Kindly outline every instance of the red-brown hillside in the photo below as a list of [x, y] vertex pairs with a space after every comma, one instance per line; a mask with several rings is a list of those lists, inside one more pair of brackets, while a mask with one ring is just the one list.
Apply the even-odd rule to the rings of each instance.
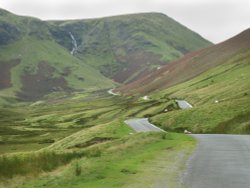
[[175, 85], [193, 78], [204, 72], [208, 70], [224, 63], [233, 56], [239, 53], [244, 52], [250, 50], [250, 28], [249, 28], [236, 36], [226, 41], [216, 45], [198, 51], [192, 52], [186, 55], [182, 58], [178, 60], [164, 66], [159, 70], [152, 72], [143, 78], [141, 79], [116, 89], [118, 91], [128, 95], [135, 94], [144, 94], [160, 89], [167, 88], [171, 86]]

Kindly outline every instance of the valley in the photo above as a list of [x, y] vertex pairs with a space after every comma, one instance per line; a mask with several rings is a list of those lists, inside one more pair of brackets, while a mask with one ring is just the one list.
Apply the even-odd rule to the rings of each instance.
[[[49, 187], [53, 188], [70, 187], [102, 188], [107, 187], [183, 187], [181, 175], [186, 168], [186, 162], [202, 140], [199, 134], [245, 134], [250, 134], [250, 28], [219, 44], [213, 44], [171, 18], [161, 13], [145, 13], [124, 15], [93, 19], [43, 21], [35, 18], [15, 15], [0, 8], [0, 187], [13, 188]], [[191, 136], [183, 133], [191, 131], [195, 135]]]
[[[51, 99], [47, 101], [20, 104], [14, 107], [1, 109], [1, 118], [0, 171], [1, 187], [14, 187], [23, 182], [17, 187], [25, 187], [42, 186], [48, 184], [53, 187], [66, 187], [74, 185], [88, 187], [110, 186], [116, 187], [125, 184], [137, 184], [137, 178], [146, 178], [148, 168], [154, 169], [153, 161], [157, 162], [160, 156], [168, 157], [171, 162], [166, 166], [166, 170], [173, 165], [179, 160], [178, 168], [170, 172], [169, 183], [174, 185], [177, 181], [178, 177], [178, 172], [183, 168], [185, 159], [192, 150], [195, 144], [194, 140], [187, 136], [173, 133], [136, 133], [124, 123], [124, 120], [136, 117], [142, 117], [159, 113], [169, 106], [173, 106], [174, 102], [166, 100], [161, 102], [152, 100], [150, 101], [138, 100], [132, 97], [112, 96], [106, 91], [83, 94], [79, 93], [74, 96]], [[151, 180], [151, 184], [158, 184], [159, 178], [163, 184], [166, 179], [162, 176]], [[60, 170], [61, 177], [52, 175], [58, 170]], [[183, 157], [176, 159], [175, 157], [179, 152]], [[65, 176], [69, 177], [66, 184]], [[127, 181], [128, 175], [131, 180]]]

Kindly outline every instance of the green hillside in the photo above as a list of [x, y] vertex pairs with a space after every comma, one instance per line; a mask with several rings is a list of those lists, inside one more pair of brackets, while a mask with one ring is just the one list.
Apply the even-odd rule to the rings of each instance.
[[[168, 173], [167, 180], [167, 184], [171, 187], [178, 183], [178, 175], [185, 165], [185, 161], [195, 146], [195, 140], [186, 135], [171, 133], [136, 133], [125, 124], [124, 120], [137, 116], [143, 111], [160, 106], [158, 101], [139, 101], [135, 98], [127, 98], [120, 96], [112, 96], [103, 91], [98, 93], [86, 94], [78, 93], [73, 96], [56, 98], [28, 104], [29, 103], [14, 105], [0, 109], [0, 187], [109, 187], [121, 187], [125, 185], [129, 187], [136, 187], [150, 184], [152, 188], [160, 182], [165, 184], [166, 178], [164, 173]], [[157, 176], [151, 176], [152, 171], [156, 172]], [[159, 166], [164, 166], [164, 168], [159, 169]]]
[[41, 41], [34, 38], [27, 38], [25, 37], [21, 40], [11, 44], [4, 48], [0, 49], [0, 55], [2, 63], [13, 60], [17, 60], [19, 63], [15, 65], [11, 75], [12, 84], [12, 88], [0, 93], [9, 92], [18, 92], [21, 98], [25, 98], [25, 95], [31, 95], [26, 99], [33, 98], [38, 98], [53, 91], [88, 90], [93, 90], [113, 87], [112, 81], [108, 80], [97, 71], [88, 65], [83, 63], [76, 58], [71, 56], [68, 52], [52, 41], [46, 40]]
[[[241, 54], [246, 54], [249, 52], [250, 40], [250, 29], [248, 29], [226, 41], [216, 45], [186, 54], [185, 56], [164, 66], [159, 70], [152, 72], [143, 78], [128, 84], [121, 86], [116, 90], [126, 94], [139, 95], [147, 94], [151, 92], [155, 92], [157, 90], [162, 90], [181, 83], [189, 80], [196, 77], [205, 72], [218, 66], [229, 63], [234, 64], [249, 59], [249, 57]], [[242, 56], [242, 58], [237, 58]]]
[[85, 62], [95, 67], [99, 70], [106, 76], [113, 79], [118, 82], [125, 83], [138, 79], [145, 75], [150, 71], [159, 67], [169, 62], [182, 56], [188, 52], [209, 46], [211, 43], [201, 37], [167, 16], [159, 13], [144, 13], [142, 14], [134, 14], [96, 19], [50, 22], [55, 26], [51, 28], [51, 32], [59, 44], [70, 50], [72, 49], [72, 44], [69, 35], [70, 32], [75, 38], [78, 46], [76, 51], [75, 56], [81, 59]]
[[1, 98], [6, 100], [10, 97], [16, 96], [21, 99], [28, 100], [36, 100], [44, 96], [53, 92], [57, 92], [88, 91], [114, 87], [114, 83], [99, 73], [100, 72], [72, 55], [63, 47], [56, 43], [49, 31], [49, 24], [34, 18], [22, 17], [16, 16], [1, 9], [0, 20], [0, 25], [2, 26], [0, 30], [0, 39], [1, 43], [0, 48], [0, 69], [4, 73], [0, 75], [0, 80]]
[[[156, 13], [137, 14], [87, 20], [43, 21], [33, 18], [17, 16], [0, 9], [0, 187], [20, 187], [24, 188], [43, 187], [84, 187], [88, 188], [123, 187], [180, 187], [186, 162], [195, 148], [196, 142], [191, 136], [183, 134], [184, 129], [196, 133], [250, 134], [250, 28], [220, 44], [207, 47], [210, 43], [165, 15]], [[168, 132], [135, 132], [123, 122], [132, 118], [149, 118], [150, 122], [166, 130]], [[193, 108], [181, 110], [175, 101], [182, 98], [192, 104]], [[119, 95], [109, 95], [107, 89], [116, 87]]]
[[147, 74], [152, 70], [158, 68], [172, 60], [180, 57], [184, 54], [190, 51], [205, 47], [212, 44], [201, 37], [163, 14], [155, 13], [137, 14], [97, 19], [81, 20], [59, 21], [42, 21], [35, 18], [18, 16], [1, 9], [0, 12], [0, 64], [1, 68], [0, 83], [0, 103], [13, 102], [13, 97], [24, 100], [37, 100], [45, 96], [55, 92], [63, 92], [70, 93], [74, 91], [89, 91], [112, 88], [115, 82], [126, 83], [138, 79]]
[[[157, 110], [158, 113], [152, 114], [153, 110], [146, 112], [141, 112], [141, 115], [149, 115], [154, 123], [164, 128], [169, 131], [182, 132], [186, 129], [196, 133], [225, 133], [246, 134], [250, 134], [250, 108], [249, 104], [250, 100], [250, 73], [250, 30], [249, 28], [236, 36], [224, 42], [205, 49], [190, 53], [180, 59], [165, 66], [160, 70], [153, 72], [142, 79], [121, 87], [117, 89], [127, 95], [140, 95], [138, 96], [148, 95], [151, 100], [157, 100], [165, 104]], [[184, 99], [191, 103], [194, 107], [188, 110], [177, 110], [175, 102], [175, 99]], [[172, 101], [172, 107], [166, 104], [171, 104], [169, 101]]]
[[250, 108], [249, 104], [250, 100], [250, 64], [249, 51], [235, 56], [225, 64], [214, 68], [191, 80], [154, 94], [152, 97], [159, 99], [167, 98], [176, 99], [184, 99], [191, 103], [194, 107], [188, 110], [179, 110], [158, 114], [151, 119], [155, 124], [159, 125], [169, 131], [182, 132], [187, 129], [195, 133], [213, 133], [248, 134], [250, 133]]

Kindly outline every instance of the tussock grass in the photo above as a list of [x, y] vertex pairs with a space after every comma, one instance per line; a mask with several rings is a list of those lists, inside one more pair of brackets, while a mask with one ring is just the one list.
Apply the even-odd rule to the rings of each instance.
[[77, 176], [81, 175], [82, 171], [82, 168], [80, 164], [78, 163], [80, 162], [76, 162], [75, 165], [75, 175]]
[[151, 121], [155, 124], [160, 126], [167, 131], [182, 132], [186, 129], [196, 133], [210, 133], [245, 134], [249, 134], [250, 132], [249, 126], [250, 122], [249, 116], [250, 110], [249, 104], [250, 100], [248, 93], [250, 93], [249, 83], [250, 77], [249, 73], [250, 69], [249, 53], [244, 54], [240, 54], [239, 57], [244, 57], [243, 60], [237, 61], [234, 63], [230, 63], [230, 62], [212, 69], [188, 81], [183, 83], [159, 92], [155, 92], [152, 97], [153, 99], [172, 98], [177, 98], [184, 99], [193, 104], [194, 108], [187, 110], [176, 110], [156, 115], [151, 118]]
[[164, 129], [171, 132], [182, 132], [186, 129], [194, 133], [220, 133], [249, 134], [249, 114], [250, 108], [247, 102], [247, 99], [240, 99], [238, 100], [228, 101], [222, 102], [218, 104], [208, 104], [200, 106], [194, 107], [193, 109], [172, 111], [167, 113], [154, 116], [151, 120], [156, 125], [160, 126]]
[[[98, 145], [92, 146], [85, 151], [90, 155], [72, 161], [67, 167], [61, 168], [60, 175], [55, 176], [53, 172], [45, 174], [45, 176], [39, 177], [20, 186], [21, 188], [38, 187], [42, 187], [45, 185], [49, 187], [59, 188], [68, 187], [80, 187], [89, 188], [108, 187], [112, 188], [121, 187], [139, 187], [140, 185], [145, 186], [150, 182], [151, 187], [155, 187], [159, 182], [163, 185], [175, 185], [178, 181], [180, 171], [183, 169], [187, 158], [194, 147], [195, 143], [194, 139], [186, 135], [169, 133], [165, 134], [164, 138], [162, 133], [139, 133], [131, 135], [124, 135], [120, 138]], [[151, 171], [158, 174], [156, 176], [152, 176]], [[158, 166], [164, 167], [159, 169]], [[153, 165], [157, 163], [157, 167]], [[138, 177], [141, 181], [137, 181]]]
[[80, 152], [59, 153], [48, 151], [44, 151], [42, 152], [37, 152], [18, 154], [10, 155], [6, 155], [0, 156], [0, 179], [9, 178], [11, 178], [16, 175], [37, 175], [42, 172], [46, 172], [51, 171], [58, 167], [59, 166], [64, 165], [68, 163], [73, 159], [83, 157], [81, 156], [87, 155], [83, 152], [79, 153]]

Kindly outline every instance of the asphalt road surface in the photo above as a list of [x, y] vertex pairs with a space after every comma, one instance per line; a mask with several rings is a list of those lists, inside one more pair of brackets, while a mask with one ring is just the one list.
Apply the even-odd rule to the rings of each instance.
[[148, 118], [143, 118], [139, 119], [134, 119], [126, 120], [125, 123], [137, 132], [151, 132], [149, 131], [158, 132], [165, 132], [165, 131], [159, 128], [152, 124], [148, 121]]
[[176, 100], [176, 101], [178, 105], [181, 109], [185, 109], [192, 108], [192, 105], [187, 102], [188, 101], [182, 100]]
[[190, 159], [184, 180], [185, 187], [188, 188], [249, 188], [250, 186], [250, 135], [193, 135], [199, 142], [198, 148], [192, 158]]

